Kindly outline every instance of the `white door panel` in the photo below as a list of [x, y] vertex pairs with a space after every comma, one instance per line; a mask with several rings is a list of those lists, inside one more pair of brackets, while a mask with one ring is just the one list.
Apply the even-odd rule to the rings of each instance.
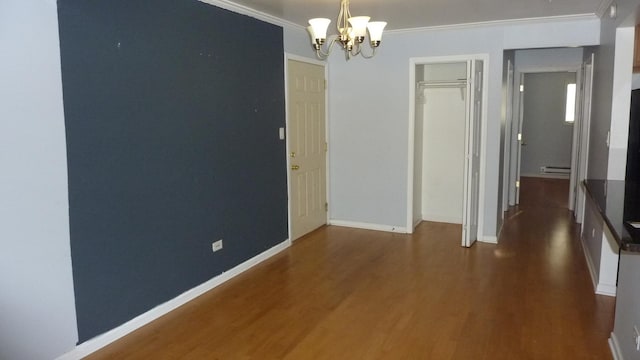
[[289, 148], [289, 175], [290, 183], [291, 231], [290, 238], [294, 240], [315, 229], [325, 224], [327, 219], [326, 206], [326, 149], [325, 126], [325, 88], [324, 67], [294, 60], [288, 60], [288, 92], [289, 136], [288, 140]]
[[477, 240], [478, 234], [479, 202], [479, 184], [481, 137], [480, 133], [482, 117], [483, 81], [483, 60], [474, 60], [468, 62], [468, 73], [470, 76], [467, 87], [468, 99], [467, 121], [465, 135], [466, 140], [465, 149], [466, 162], [465, 163], [463, 231], [462, 246], [470, 247]]

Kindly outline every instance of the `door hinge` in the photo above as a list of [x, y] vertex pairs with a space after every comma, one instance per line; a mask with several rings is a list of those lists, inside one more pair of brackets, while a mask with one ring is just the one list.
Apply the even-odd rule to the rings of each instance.
[[328, 212], [328, 202], [325, 202], [325, 212]]
[[521, 84], [519, 90], [520, 92], [524, 92], [524, 85]]
[[522, 141], [522, 133], [518, 133], [517, 138], [518, 141]]
[[326, 141], [324, 144], [324, 151], [327, 152], [328, 150], [328, 144]]
[[327, 87], [327, 81], [328, 80], [324, 79], [324, 88], [326, 91]]
[[516, 182], [516, 188], [519, 188], [520, 186], [520, 182], [518, 179]]

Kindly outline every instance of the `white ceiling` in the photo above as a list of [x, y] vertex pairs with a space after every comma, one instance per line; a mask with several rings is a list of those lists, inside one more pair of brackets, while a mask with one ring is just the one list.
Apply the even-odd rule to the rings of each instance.
[[[428, 27], [470, 23], [550, 17], [568, 17], [580, 15], [590, 16], [602, 15], [611, 0], [394, 0], [350, 0], [350, 7], [352, 16], [363, 15], [371, 16], [373, 20], [388, 21], [386, 30]], [[232, 3], [238, 4], [305, 27], [309, 18], [318, 17], [331, 18], [334, 25], [339, 10], [340, 0], [226, 0]]]

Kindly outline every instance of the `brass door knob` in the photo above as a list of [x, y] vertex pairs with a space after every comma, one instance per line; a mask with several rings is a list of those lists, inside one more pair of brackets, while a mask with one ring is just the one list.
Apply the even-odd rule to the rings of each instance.
[[293, 170], [298, 170], [299, 168], [299, 166], [297, 165], [292, 165], [291, 168]]

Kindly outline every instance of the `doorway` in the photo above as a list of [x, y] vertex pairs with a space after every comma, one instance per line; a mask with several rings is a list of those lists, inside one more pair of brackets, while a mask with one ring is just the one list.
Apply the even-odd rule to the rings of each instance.
[[575, 121], [576, 77], [576, 72], [540, 72], [540, 73], [523, 73], [521, 84], [524, 91], [521, 91], [522, 107], [521, 118], [520, 185], [517, 192], [519, 204], [523, 198], [533, 202], [542, 197], [534, 196], [538, 188], [550, 190], [557, 188], [567, 195], [562, 206], [568, 208], [571, 170], [572, 166], [571, 161], [573, 138], [573, 129]]
[[483, 186], [483, 138], [486, 96], [483, 73], [487, 62], [486, 55], [411, 59], [411, 104], [409, 134], [408, 212], [407, 227], [412, 231], [422, 220], [461, 224], [461, 246], [469, 247], [477, 240], [480, 232]]
[[325, 65], [316, 61], [299, 58], [289, 55], [286, 62], [287, 66], [287, 151], [289, 206], [289, 236], [291, 240], [295, 240], [327, 223], [328, 206], [327, 201], [327, 185], [326, 98]]
[[566, 209], [574, 210], [576, 201], [577, 174], [579, 151], [581, 104], [581, 72], [579, 67], [553, 69], [531, 69], [527, 71], [520, 71], [516, 77], [515, 116], [512, 136], [511, 173], [509, 196], [509, 206], [520, 204], [521, 191], [528, 191], [541, 186], [536, 186], [531, 189], [525, 189], [528, 183], [546, 184], [554, 188], [567, 185]]

